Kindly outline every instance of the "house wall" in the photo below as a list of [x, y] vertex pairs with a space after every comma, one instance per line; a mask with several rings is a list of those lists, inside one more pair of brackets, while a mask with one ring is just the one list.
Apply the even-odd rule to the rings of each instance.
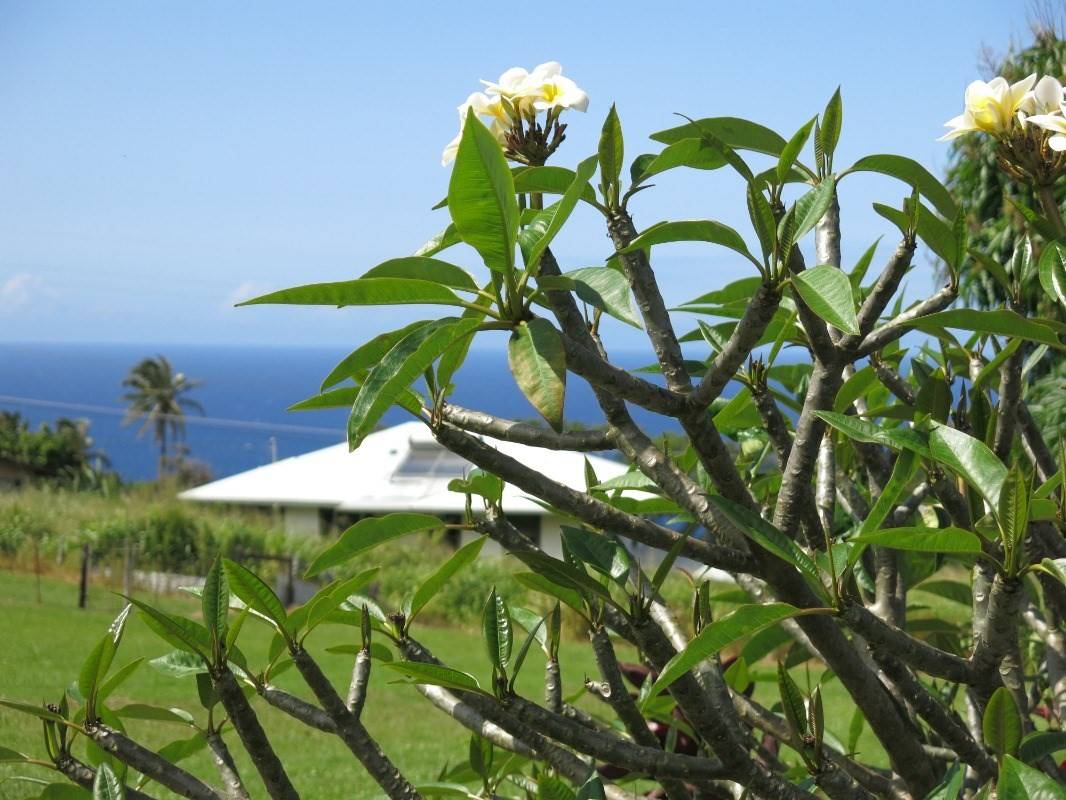
[[288, 506], [282, 509], [283, 527], [286, 533], [297, 535], [312, 535], [318, 537], [321, 533], [321, 519], [318, 507]]
[[[543, 551], [549, 555], [556, 557], [562, 557], [561, 532], [562, 519], [552, 516], [544, 516], [537, 518], [533, 518], [539, 526], [536, 536], [537, 542]], [[484, 556], [495, 557], [501, 556], [505, 553], [498, 543], [492, 540], [487, 540], [480, 554]], [[476, 531], [465, 530], [461, 532], [460, 544], [464, 545], [480, 536]]]

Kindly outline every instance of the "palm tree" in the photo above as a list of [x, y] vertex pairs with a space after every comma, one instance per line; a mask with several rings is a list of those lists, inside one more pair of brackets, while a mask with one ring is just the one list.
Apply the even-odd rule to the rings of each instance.
[[166, 472], [168, 431], [173, 440], [180, 440], [184, 434], [186, 409], [204, 414], [203, 407], [196, 401], [185, 396], [190, 391], [200, 385], [200, 381], [190, 379], [180, 372], [175, 373], [168, 359], [161, 355], [154, 358], [146, 358], [134, 366], [123, 381], [123, 386], [131, 389], [122, 399], [130, 405], [122, 424], [143, 418], [144, 422], [137, 435], [143, 434], [149, 427], [153, 428], [155, 440], [160, 446], [159, 478]]

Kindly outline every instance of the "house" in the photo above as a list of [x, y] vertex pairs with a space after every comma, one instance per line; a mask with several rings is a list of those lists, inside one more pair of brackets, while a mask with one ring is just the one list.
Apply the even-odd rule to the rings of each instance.
[[[185, 491], [179, 497], [188, 501], [277, 509], [286, 532], [318, 536], [343, 530], [362, 517], [401, 511], [436, 514], [446, 521], [461, 522], [466, 504], [466, 495], [448, 490], [448, 482], [466, 474], [473, 465], [437, 444], [424, 424], [414, 421], [373, 433], [353, 452], [343, 443], [269, 464]], [[502, 505], [510, 520], [551, 555], [561, 555], [561, 520], [516, 488], [506, 485]], [[585, 454], [536, 448], [482, 437], [504, 453], [570, 487], [585, 490]], [[594, 455], [587, 456], [600, 481], [625, 473], [626, 465]], [[465, 531], [456, 544], [472, 539], [477, 534]], [[500, 551], [491, 541], [485, 547], [485, 554]]]

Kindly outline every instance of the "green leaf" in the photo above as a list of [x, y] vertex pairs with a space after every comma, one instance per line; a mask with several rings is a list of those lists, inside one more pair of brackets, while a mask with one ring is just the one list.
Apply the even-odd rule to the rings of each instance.
[[580, 528], [562, 526], [562, 538], [566, 545], [577, 558], [597, 571], [612, 578], [620, 583], [624, 583], [629, 574], [631, 563], [628, 554], [623, 546], [605, 536]]
[[1044, 757], [1066, 750], [1066, 731], [1041, 731], [1028, 734], [1021, 741], [1017, 751], [1017, 756], [1021, 761], [1032, 764]]
[[461, 239], [478, 251], [489, 268], [496, 271], [511, 271], [514, 266], [514, 250], [518, 234], [519, 214], [513, 178], [502, 149], [490, 132], [470, 108], [465, 122], [448, 189], [448, 208]]
[[1002, 532], [1005, 546], [1009, 548], [1016, 546], [1022, 542], [1028, 531], [1029, 513], [1029, 485], [1016, 462], [1007, 473], [1002, 483], [997, 512], [998, 521]]
[[633, 310], [629, 282], [621, 270], [611, 267], [589, 267], [570, 271], [561, 276], [541, 276], [537, 279], [539, 288], [546, 290], [574, 291], [582, 301], [611, 315], [623, 322], [639, 329], [643, 326]]
[[[344, 380], [349, 379], [361, 380], [370, 369], [399, 341], [414, 330], [428, 324], [427, 320], [420, 320], [394, 331], [383, 333], [375, 337], [352, 352], [333, 368], [321, 384], [320, 391], [324, 392]], [[350, 406], [354, 400], [354, 393], [352, 399], [342, 405]]]
[[[590, 577], [584, 570], [539, 551], [521, 551], [512, 554], [552, 583], [575, 590], [586, 596], [597, 597], [607, 602], [613, 602], [609, 591], [599, 582]], [[556, 594], [557, 598], [570, 604], [566, 597]], [[581, 609], [583, 605], [579, 602], [575, 608]]]
[[[895, 507], [898, 499], [907, 488], [919, 465], [917, 454], [910, 450], [903, 450], [898, 454], [889, 479], [872, 507], [860, 526], [857, 536], [849, 540], [862, 545], [863, 537], [876, 533]], [[853, 548], [849, 553], [847, 561], [849, 566], [854, 565], [862, 555], [865, 545]]]
[[851, 416], [829, 411], [814, 411], [815, 415], [850, 438], [860, 442], [883, 445], [896, 450], [909, 449], [926, 458], [932, 458], [928, 440], [921, 432], [906, 428], [884, 428], [874, 423]]
[[[540, 212], [532, 224], [523, 229], [519, 236], [525, 256], [525, 265], [528, 270], [536, 270], [541, 256], [567, 221], [580, 198], [581, 193], [595, 169], [596, 161], [594, 157], [590, 157], [579, 164], [573, 181], [559, 201]], [[537, 237], [530, 241], [533, 236]]]
[[978, 389], [982, 388], [993, 378], [998, 378], [1000, 374], [1000, 369], [1002, 365], [1018, 348], [1023, 343], [1023, 339], [1011, 339], [980, 371], [973, 381], [972, 385], [974, 389]]
[[863, 254], [850, 274], [849, 279], [852, 284], [853, 292], [859, 293], [863, 281], [875, 254], [878, 246], [881, 240], [880, 236]]
[[468, 472], [466, 477], [453, 479], [448, 483], [449, 491], [466, 494], [474, 494], [485, 498], [491, 502], [497, 504], [501, 501], [504, 487], [504, 481], [497, 476], [479, 469], [473, 469]]
[[1066, 790], [1052, 779], [1043, 773], [1022, 763], [1008, 754], [1003, 759], [1000, 769], [996, 790], [997, 800], [1066, 800]]
[[45, 786], [40, 795], [37, 796], [37, 800], [84, 800], [93, 796], [91, 792], [79, 786], [67, 783], [50, 783]]
[[787, 144], [783, 137], [766, 127], [743, 119], [730, 117], [715, 117], [691, 121], [683, 125], [652, 134], [650, 138], [661, 143], [670, 144], [686, 139], [699, 139], [704, 132], [709, 132], [734, 149], [745, 149], [778, 157]]
[[586, 781], [579, 789], [575, 796], [575, 800], [606, 800], [606, 796], [605, 789], [597, 771], [593, 770], [590, 776]]
[[[362, 571], [336, 585], [327, 586], [328, 591], [323, 590], [306, 604], [308, 608], [306, 623], [308, 633], [325, 620], [335, 610], [350, 597], [372, 581], [380, 571], [380, 567], [373, 567]], [[296, 625], [291, 623], [290, 627], [295, 631]], [[290, 620], [294, 620], [296, 614], [290, 615]]]
[[58, 722], [62, 722], [63, 718], [60, 715], [50, 711], [42, 705], [29, 704], [24, 702], [0, 698], [0, 707], [4, 707], [25, 714], [37, 717], [41, 719]]
[[797, 131], [782, 150], [775, 170], [779, 184], [784, 183], [792, 167], [810, 136], [811, 131], [817, 119], [813, 118]]
[[173, 646], [200, 657], [206, 661], [210, 659], [212, 648], [211, 638], [206, 628], [193, 621], [168, 614], [133, 598], [126, 599], [138, 608], [145, 623], [159, 636]]
[[776, 239], [776, 224], [773, 211], [764, 193], [754, 185], [749, 185], [746, 190], [747, 206], [752, 225], [759, 239], [763, 257], [768, 258], [773, 249]]
[[394, 513], [379, 517], [370, 517], [360, 520], [346, 530], [335, 543], [320, 554], [311, 564], [304, 576], [309, 578], [347, 561], [388, 541], [413, 533], [440, 529], [444, 524], [439, 518], [429, 515], [413, 513]]
[[158, 755], [172, 763], [176, 763], [198, 753], [206, 747], [206, 739], [202, 734], [197, 733], [189, 738], [170, 742], [159, 749]]
[[986, 707], [982, 720], [982, 728], [985, 742], [999, 757], [1015, 754], [1022, 738], [1022, 729], [1020, 716], [1016, 703], [1006, 687], [1000, 686], [992, 695]]
[[31, 757], [22, 753], [9, 748], [0, 746], [0, 764], [7, 763], [24, 763], [32, 759]]
[[666, 664], [648, 693], [646, 703], [652, 698], [698, 664], [733, 643], [800, 613], [800, 609], [785, 603], [744, 605], [724, 617], [709, 624]]
[[186, 724], [193, 724], [193, 718], [189, 713], [177, 708], [166, 708], [138, 703], [130, 703], [113, 711], [117, 716], [124, 719], [129, 719], [179, 723]]
[[411, 256], [388, 260], [376, 266], [361, 276], [362, 279], [385, 278], [416, 279], [476, 293], [479, 287], [473, 277], [465, 270], [450, 263], [429, 257], [419, 256]]
[[1040, 283], [1048, 297], [1057, 301], [1061, 304], [1066, 305], [1066, 243], [1060, 242], [1053, 242], [1047, 245], [1038, 262], [1038, 270]]
[[808, 232], [813, 229], [831, 205], [836, 191], [834, 178], [830, 175], [797, 200], [795, 204], [795, 231], [791, 238], [791, 242], [797, 242]]
[[123, 785], [108, 763], [104, 762], [99, 765], [94, 778], [92, 794], [93, 800], [125, 800], [125, 790]]
[[825, 154], [830, 163], [839, 140], [842, 124], [842, 100], [839, 86], [829, 101], [821, 117], [819, 130], [820, 138], [820, 148]]
[[543, 418], [557, 431], [562, 431], [566, 375], [565, 355], [561, 337], [553, 325], [544, 318], [534, 318], [518, 325], [513, 331], [508, 344], [508, 361], [510, 370], [523, 394]]
[[851, 541], [908, 551], [942, 553], [981, 553], [981, 540], [976, 534], [961, 528], [951, 526], [944, 528], [909, 527], [891, 528], [870, 532], [854, 538]]
[[821, 587], [824, 592], [819, 571], [814, 561], [800, 548], [798, 544], [756, 513], [720, 495], [710, 495], [708, 499], [724, 513], [731, 523], [742, 533], [768, 551], [801, 570], [815, 586]]
[[512, 630], [509, 611], [505, 602], [493, 586], [484, 608], [482, 620], [482, 632], [494, 671], [502, 673], [506, 670], [510, 659], [512, 647]]
[[451, 578], [474, 562], [478, 556], [485, 542], [485, 537], [479, 537], [460, 548], [442, 565], [418, 587], [412, 599], [410, 611], [408, 615], [408, 621], [412, 620], [436, 595]]
[[912, 159], [897, 155], [883, 154], [864, 157], [847, 170], [847, 172], [859, 172], [864, 171], [881, 173], [898, 179], [914, 188], [930, 201], [941, 215], [953, 220], [957, 211], [956, 206], [949, 193], [940, 181], [921, 165]]
[[847, 275], [839, 267], [828, 265], [820, 265], [791, 276], [793, 285], [807, 306], [822, 319], [840, 330], [853, 335], [859, 335], [859, 330], [852, 287]]
[[935, 423], [929, 435], [929, 446], [931, 457], [958, 474], [979, 492], [992, 509], [997, 509], [1002, 486], [1007, 473], [1006, 467], [983, 442], [951, 427]]
[[442, 666], [419, 662], [402, 661], [396, 662], [384, 662], [382, 666], [393, 670], [408, 678], [411, 683], [440, 686], [445, 688], [486, 694], [472, 675]]
[[579, 613], [584, 614], [585, 610], [581, 594], [568, 585], [562, 585], [541, 574], [530, 572], [521, 572], [513, 575], [514, 579], [523, 586], [536, 592], [550, 596], [560, 601]]
[[806, 736], [808, 732], [807, 716], [803, 696], [795, 682], [789, 674], [784, 663], [779, 663], [777, 672], [779, 689], [783, 710], [789, 726], [796, 735], [800, 737]]
[[527, 635], [520, 648], [517, 656], [514, 661], [513, 673], [510, 680], [509, 686], [512, 691], [519, 674], [524, 661], [533, 642], [538, 639], [538, 635], [547, 617], [543, 617], [532, 629], [528, 630]]
[[624, 160], [624, 145], [622, 129], [615, 105], [612, 104], [602, 128], [598, 149], [598, 160], [601, 176], [605, 189], [612, 186], [617, 187]]
[[1059, 349], [1063, 349], [1062, 335], [1058, 329], [1048, 322], [1024, 317], [1013, 311], [1003, 309], [997, 310], [950, 309], [901, 323], [908, 327], [935, 333], [944, 328], [953, 328], [981, 333], [1026, 339]]
[[269, 618], [283, 633], [287, 630], [288, 616], [283, 605], [271, 588], [256, 575], [241, 565], [228, 559], [223, 559], [223, 566], [229, 585], [230, 590], [248, 606]]
[[460, 305], [460, 299], [453, 291], [437, 283], [424, 280], [404, 278], [361, 278], [354, 280], [303, 285], [266, 294], [237, 304], [241, 306], [264, 304], [325, 305], [338, 307], [364, 305], [408, 305], [413, 304]]
[[476, 329], [481, 321], [477, 319], [444, 318], [418, 328], [396, 343], [371, 370], [360, 388], [352, 407], [348, 423], [348, 438], [350, 450], [356, 449], [377, 424], [385, 412], [410, 385], [421, 376], [430, 365], [446, 351]]
[[722, 245], [742, 255], [750, 261], [757, 263], [738, 232], [726, 225], [712, 220], [688, 220], [674, 222], [666, 221], [657, 223], [644, 231], [620, 252], [628, 253], [658, 244], [683, 241], [701, 241]]
[[529, 635], [530, 633], [546, 652], [548, 651], [548, 632], [544, 624], [545, 618], [525, 608], [513, 605], [510, 609], [512, 621], [526, 630]]
[[925, 800], [958, 800], [959, 795], [963, 786], [965, 775], [965, 771], [957, 761], [949, 769], [943, 780], [930, 794], [926, 796]]
[[78, 688], [85, 700], [87, 715], [95, 715], [99, 687], [103, 682], [112, 663], [121, 639], [131, 606], [127, 604], [112, 622], [108, 631], [92, 650], [83, 663], [79, 672]]
[[455, 227], [454, 223], [449, 223], [445, 229], [431, 238], [419, 248], [415, 251], [414, 256], [423, 257], [431, 257], [444, 250], [462, 241]]
[[216, 557], [207, 574], [201, 598], [202, 604], [203, 620], [216, 645], [216, 653], [226, 637], [229, 603], [229, 590], [219, 557]]
[[687, 138], [669, 145], [657, 156], [642, 156], [635, 161], [632, 170], [636, 173], [632, 176], [634, 184], [638, 184], [657, 174], [679, 167], [685, 167], [704, 170], [714, 170], [723, 167], [727, 162], [721, 151], [710, 146], [701, 138]]
[[[553, 166], [523, 166], [512, 169], [512, 173], [516, 193], [538, 193], [563, 195], [572, 184], [576, 173], [568, 168]], [[596, 203], [595, 193], [591, 185], [582, 186], [581, 199], [592, 204]]]
[[538, 779], [537, 786], [537, 800], [575, 800], [575, 794], [563, 780], [552, 775], [544, 774]]

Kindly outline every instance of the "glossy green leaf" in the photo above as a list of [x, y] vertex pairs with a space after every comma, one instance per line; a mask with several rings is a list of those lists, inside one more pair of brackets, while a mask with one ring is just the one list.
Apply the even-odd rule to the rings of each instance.
[[[655, 156], [649, 156], [639, 164], [639, 173], [633, 177], [634, 183], [640, 183], [657, 174], [679, 167], [685, 167], [704, 170], [714, 170], [723, 167], [727, 162], [720, 150], [710, 147], [700, 138], [687, 138], [668, 145], [662, 152]], [[638, 168], [638, 162], [634, 162], [634, 169]]]
[[812, 118], [794, 134], [782, 150], [775, 168], [775, 172], [779, 183], [784, 183], [792, 167], [809, 138], [817, 118]]
[[208, 571], [201, 596], [201, 601], [204, 623], [216, 644], [216, 648], [225, 641], [227, 628], [229, 605], [229, 592], [225, 574], [222, 568], [220, 557], [216, 557]]
[[[894, 509], [899, 499], [907, 489], [920, 463], [916, 453], [910, 450], [901, 450], [897, 456], [890, 476], [879, 496], [860, 526], [857, 536], [849, 541], [861, 542], [865, 536], [875, 534]], [[853, 563], [861, 556], [862, 548], [856, 548], [849, 556], [849, 563]]]
[[474, 494], [485, 498], [493, 503], [499, 503], [502, 498], [504, 483], [502, 479], [497, 476], [479, 469], [469, 470], [465, 477], [451, 480], [448, 485], [449, 491], [466, 494]]
[[143, 620], [158, 636], [179, 649], [188, 652], [206, 660], [210, 659], [212, 648], [211, 638], [206, 628], [194, 621], [172, 615], [154, 608], [134, 598], [127, 598], [140, 612]]
[[855, 335], [859, 335], [859, 330], [851, 284], [846, 274], [837, 267], [829, 265], [821, 265], [793, 275], [792, 280], [794, 286], [807, 306], [822, 319], [842, 331]]
[[782, 708], [789, 726], [795, 735], [799, 737], [805, 737], [808, 732], [808, 723], [803, 696], [797, 685], [788, 672], [784, 663], [779, 663], [777, 672], [778, 686], [781, 699]]
[[377, 277], [299, 286], [266, 294], [237, 304], [241, 306], [264, 304], [321, 305], [340, 307], [366, 305], [408, 305], [412, 304], [459, 305], [461, 300], [453, 291], [437, 283], [419, 279]]
[[1022, 738], [1022, 727], [1020, 715], [1016, 703], [1006, 687], [1000, 686], [992, 695], [986, 706], [982, 721], [982, 729], [985, 743], [999, 756], [1015, 754]]
[[5, 747], [0, 746], [0, 764], [7, 763], [24, 763], [29, 760], [31, 757], [15, 750]]
[[852, 541], [900, 550], [919, 552], [948, 553], [961, 554], [978, 554], [982, 552], [980, 538], [972, 532], [952, 526], [944, 528], [910, 527], [891, 528], [870, 532], [854, 538]]
[[930, 794], [926, 796], [925, 800], [958, 800], [965, 778], [965, 771], [957, 761], [949, 768], [947, 773], [941, 782]]
[[720, 495], [710, 495], [708, 499], [721, 510], [733, 525], [743, 534], [776, 556], [800, 569], [814, 585], [821, 587], [821, 577], [816, 564], [795, 542], [755, 512]]
[[1029, 511], [1029, 485], [1019, 466], [1015, 463], [1007, 473], [1002, 483], [997, 511], [997, 518], [1007, 547], [1014, 547], [1021, 543], [1028, 533]]
[[672, 222], [668, 221], [659, 223], [645, 230], [620, 252], [626, 253], [659, 244], [683, 241], [700, 241], [722, 245], [742, 255], [750, 261], [755, 261], [739, 233], [728, 226], [712, 220], [687, 220]]
[[953, 219], [956, 213], [956, 206], [949, 193], [942, 183], [926, 169], [914, 160], [903, 156], [887, 154], [866, 156], [849, 168], [848, 172], [875, 172], [899, 179], [918, 191], [931, 202], [939, 213], [946, 218]]
[[[574, 181], [576, 173], [568, 168], [553, 166], [526, 166], [516, 168], [512, 171], [516, 192], [523, 193], [564, 194]], [[581, 191], [580, 198], [584, 201], [595, 204], [596, 200], [595, 193], [591, 185], [586, 184]]]
[[887, 428], [856, 417], [829, 411], [814, 411], [815, 415], [850, 438], [865, 443], [884, 445], [895, 450], [908, 449], [928, 458], [932, 457], [927, 437], [922, 433], [913, 429], [903, 428]]
[[996, 800], [1066, 800], [1066, 789], [1042, 772], [1026, 765], [1007, 754], [1003, 759], [996, 786]]
[[494, 670], [502, 673], [508, 667], [512, 649], [513, 635], [509, 611], [503, 598], [494, 587], [491, 591], [484, 607], [482, 618], [482, 631], [488, 653]]
[[981, 333], [1020, 338], [1046, 345], [1059, 349], [1063, 348], [1062, 335], [1058, 329], [1048, 322], [1024, 317], [1014, 311], [1004, 310], [950, 309], [903, 322], [905, 326], [935, 333], [944, 328], [953, 328]]
[[462, 241], [454, 224], [450, 222], [445, 229], [431, 238], [420, 247], [412, 254], [415, 256], [429, 258], [444, 250]]
[[519, 239], [523, 241], [523, 250], [525, 257], [525, 265], [528, 270], [536, 270], [541, 256], [569, 218], [580, 198], [583, 189], [596, 169], [596, 157], [590, 157], [579, 164], [573, 181], [559, 201], [540, 212], [533, 223], [519, 233]]
[[755, 604], [743, 606], [704, 627], [683, 650], [676, 654], [664, 667], [647, 695], [649, 700], [684, 674], [706, 659], [716, 654], [724, 648], [741, 639], [796, 615], [800, 610], [786, 603], [769, 603], [762, 605]]
[[[587, 597], [596, 597], [607, 602], [613, 602], [609, 591], [598, 581], [589, 576], [584, 570], [539, 551], [514, 552], [513, 555], [552, 583], [575, 590]], [[555, 595], [564, 602], [568, 602], [566, 598], [560, 595]], [[582, 604], [578, 603], [577, 608], [582, 608]]]
[[582, 301], [638, 329], [642, 326], [632, 307], [630, 284], [624, 274], [619, 270], [612, 267], [591, 267], [572, 270], [561, 276], [544, 276], [537, 278], [540, 289], [550, 290], [574, 291]]
[[413, 619], [437, 594], [452, 577], [466, 568], [476, 560], [486, 540], [485, 537], [479, 537], [460, 548], [442, 565], [417, 588], [412, 600], [408, 620]]
[[124, 800], [126, 796], [124, 786], [109, 764], [104, 762], [97, 767], [96, 775], [94, 776], [92, 794], [93, 800]]
[[1027, 735], [1022, 739], [1017, 750], [1017, 756], [1021, 761], [1031, 764], [1043, 758], [1066, 750], [1066, 731], [1053, 731], [1049, 730], [1033, 732]]
[[808, 232], [813, 229], [829, 208], [833, 200], [836, 190], [834, 177], [830, 176], [824, 179], [816, 186], [799, 198], [795, 205], [795, 230], [791, 238], [791, 242], [797, 242]]
[[839, 86], [829, 101], [820, 119], [819, 134], [819, 147], [831, 162], [840, 136], [842, 125], [842, 100]]
[[502, 148], [471, 108], [465, 121], [448, 189], [448, 208], [460, 237], [479, 252], [487, 267], [496, 271], [511, 271], [514, 266], [514, 251], [519, 227], [519, 212], [513, 178]]
[[124, 719], [129, 719], [193, 724], [193, 717], [182, 709], [161, 707], [138, 703], [131, 703], [113, 710], [117, 716]]
[[601, 177], [605, 187], [616, 186], [619, 180], [624, 160], [624, 143], [622, 129], [615, 105], [612, 104], [602, 128], [598, 148], [598, 160]]
[[508, 343], [508, 361], [510, 370], [523, 394], [543, 418], [557, 431], [562, 431], [566, 380], [566, 363], [562, 340], [557, 330], [548, 320], [539, 317], [521, 323], [513, 331]]
[[388, 541], [413, 533], [440, 529], [444, 523], [435, 516], [413, 513], [395, 513], [377, 517], [368, 517], [360, 520], [346, 530], [335, 543], [320, 554], [307, 569], [305, 576], [309, 578], [347, 561]]
[[412, 683], [427, 685], [434, 685], [461, 691], [470, 691], [485, 694], [476, 680], [472, 675], [453, 669], [428, 663], [405, 661], [394, 661], [381, 664], [387, 668], [393, 670], [406, 678]]
[[271, 620], [282, 631], [286, 630], [288, 616], [282, 603], [272, 589], [256, 575], [242, 565], [224, 558], [222, 564], [231, 592], [239, 598], [248, 606]]
[[159, 749], [158, 755], [172, 763], [176, 763], [198, 753], [206, 747], [206, 740], [202, 734], [197, 733], [189, 738], [170, 742]]
[[42, 705], [30, 704], [19, 701], [0, 698], [0, 707], [7, 708], [18, 712], [50, 721], [60, 722], [64, 720], [60, 715], [49, 710]]
[[743, 119], [730, 117], [715, 117], [696, 120], [679, 126], [652, 134], [650, 138], [661, 143], [670, 144], [686, 139], [699, 139], [704, 132], [709, 132], [732, 148], [750, 150], [778, 157], [787, 144], [783, 137], [766, 127]]
[[546, 595], [558, 600], [579, 613], [584, 614], [585, 609], [581, 594], [569, 585], [563, 585], [535, 572], [520, 572], [513, 575], [514, 579], [523, 586], [535, 592]]
[[475, 280], [466, 270], [447, 262], [424, 256], [411, 256], [388, 260], [376, 266], [361, 276], [362, 279], [381, 278], [395, 278], [421, 280], [476, 293], [479, 288]]
[[1053, 242], [1048, 244], [1041, 256], [1038, 263], [1039, 280], [1042, 287], [1049, 298], [1057, 301], [1061, 304], [1066, 305], [1066, 243], [1060, 242]]
[[481, 320], [445, 318], [418, 328], [399, 340], [370, 371], [359, 389], [348, 420], [348, 440], [350, 449], [355, 450], [374, 429], [384, 414], [410, 385], [420, 377], [430, 365], [446, 351], [470, 334], [479, 326]]
[[929, 435], [929, 447], [932, 458], [949, 468], [962, 477], [979, 492], [988, 504], [994, 509], [998, 507], [1001, 488], [1007, 473], [1006, 467], [983, 442], [963, 432], [945, 425], [935, 424]]
[[562, 539], [573, 554], [583, 562], [597, 571], [623, 583], [628, 576], [631, 566], [631, 562], [627, 552], [623, 546], [607, 537], [582, 528], [562, 526]]

